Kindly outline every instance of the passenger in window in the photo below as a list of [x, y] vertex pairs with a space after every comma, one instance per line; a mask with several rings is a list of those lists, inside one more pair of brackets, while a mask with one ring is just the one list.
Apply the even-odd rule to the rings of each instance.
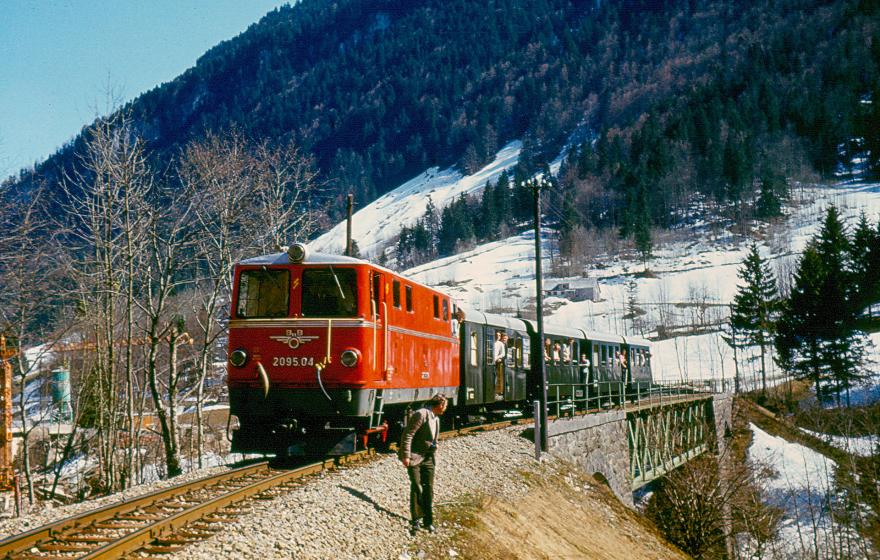
[[493, 349], [493, 361], [495, 365], [495, 400], [503, 400], [503, 390], [504, 370], [506, 354], [506, 349], [507, 335], [497, 330], [496, 337]]
[[552, 359], [555, 364], [557, 364], [560, 362], [561, 346], [558, 342], [553, 344], [552, 353]]
[[546, 363], [552, 360], [552, 355], [551, 357], [552, 349], [552, 343], [548, 337], [544, 342], [544, 358]]
[[451, 333], [453, 337], [458, 338], [460, 335], [460, 327], [464, 320], [464, 312], [458, 307], [454, 312], [452, 316], [451, 325]]
[[574, 341], [570, 338], [565, 345], [562, 346], [562, 361], [567, 364], [571, 362], [571, 352], [573, 345]]
[[616, 361], [618, 366], [622, 369], [626, 369], [627, 363], [626, 357], [626, 353], [617, 351], [615, 354]]

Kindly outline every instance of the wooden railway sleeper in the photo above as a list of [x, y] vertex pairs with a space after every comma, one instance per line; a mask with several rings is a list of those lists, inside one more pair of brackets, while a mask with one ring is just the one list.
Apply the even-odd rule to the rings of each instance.
[[37, 548], [42, 551], [53, 552], [88, 552], [94, 548], [82, 545], [75, 545], [59, 543], [47, 543], [39, 545]]
[[184, 548], [181, 546], [149, 546], [142, 549], [140, 551], [153, 555], [160, 555], [171, 554], [179, 551]]
[[93, 534], [87, 535], [73, 535], [64, 537], [63, 541], [71, 543], [89, 543], [96, 544], [110, 542], [117, 538], [113, 536], [104, 536]]

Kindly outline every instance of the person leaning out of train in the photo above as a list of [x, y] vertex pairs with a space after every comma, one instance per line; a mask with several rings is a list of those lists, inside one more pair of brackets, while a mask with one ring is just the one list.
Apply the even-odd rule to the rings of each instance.
[[447, 399], [444, 394], [438, 393], [432, 397], [426, 406], [415, 411], [410, 415], [401, 438], [401, 443], [398, 455], [401, 462], [407, 469], [410, 482], [410, 507], [411, 519], [410, 534], [414, 535], [421, 526], [431, 533], [435, 532], [433, 513], [433, 485], [437, 446], [440, 430], [440, 417], [447, 409]]
[[552, 342], [548, 337], [544, 342], [544, 356], [545, 362], [550, 362], [552, 359], [551, 353], [552, 351]]
[[507, 334], [500, 331], [496, 331], [496, 336], [493, 348], [493, 361], [495, 369], [495, 384], [496, 400], [503, 400], [503, 386], [504, 368], [507, 349]]
[[460, 327], [464, 320], [465, 316], [464, 311], [460, 308], [456, 308], [452, 316], [451, 325], [451, 333], [454, 338], [459, 338], [460, 334]]
[[561, 346], [558, 342], [553, 344], [552, 353], [552, 359], [555, 364], [557, 364], [560, 362]]
[[562, 346], [561, 355], [562, 361], [568, 365], [571, 361], [571, 353], [574, 342], [574, 339], [569, 338], [566, 344]]

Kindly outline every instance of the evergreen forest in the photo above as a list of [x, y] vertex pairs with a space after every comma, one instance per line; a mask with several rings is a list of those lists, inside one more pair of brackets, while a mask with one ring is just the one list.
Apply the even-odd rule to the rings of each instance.
[[[880, 35], [877, 0], [757, 0], [681, 0], [529, 1], [415, 0], [403, 3], [378, 0], [303, 1], [271, 12], [239, 36], [213, 47], [186, 73], [145, 93], [119, 110], [132, 117], [134, 131], [158, 164], [171, 162], [188, 142], [235, 130], [256, 142], [296, 146], [313, 157], [324, 187], [311, 203], [325, 227], [341, 217], [344, 196], [351, 191], [362, 206], [430, 166], [456, 165], [466, 174], [484, 165], [508, 140], [523, 140], [518, 175], [527, 178], [564, 150], [568, 161], [550, 197], [574, 219], [560, 220], [563, 245], [572, 243], [576, 228], [611, 228], [648, 248], [650, 227], [669, 227], [688, 218], [695, 200], [710, 203], [710, 210], [738, 219], [777, 215], [789, 181], [847, 172], [854, 157], [864, 158], [871, 173], [880, 170], [880, 70]], [[77, 172], [86, 137], [78, 136], [51, 157], [7, 180], [21, 196], [42, 184], [50, 187]], [[474, 232], [475, 238], [497, 237], [509, 219], [503, 215], [489, 220], [494, 232]], [[441, 253], [456, 242], [445, 240]]]

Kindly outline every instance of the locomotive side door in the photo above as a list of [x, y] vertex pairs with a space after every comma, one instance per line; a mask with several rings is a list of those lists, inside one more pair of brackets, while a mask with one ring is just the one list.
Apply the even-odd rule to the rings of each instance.
[[373, 344], [375, 360], [373, 366], [374, 372], [383, 376], [388, 372], [388, 355], [389, 333], [387, 304], [384, 292], [385, 288], [384, 275], [378, 272], [371, 272], [370, 292], [371, 304], [371, 319], [375, 326], [373, 330]]

